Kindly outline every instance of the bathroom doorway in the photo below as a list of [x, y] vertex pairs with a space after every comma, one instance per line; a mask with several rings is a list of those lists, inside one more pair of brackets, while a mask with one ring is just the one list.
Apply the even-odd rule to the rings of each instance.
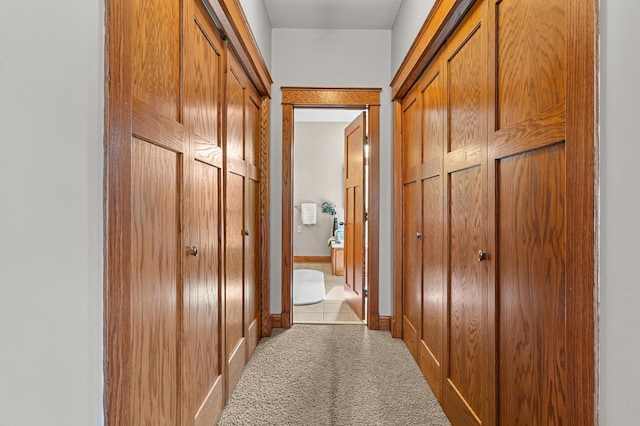
[[364, 236], [366, 249], [362, 257], [363, 269], [366, 263], [366, 304], [364, 291], [361, 292], [367, 325], [372, 329], [379, 329], [378, 300], [379, 182], [379, 137], [380, 115], [380, 89], [358, 89], [291, 88], [282, 87], [283, 127], [283, 149], [282, 153], [283, 167], [283, 175], [282, 184], [283, 202], [282, 210], [283, 214], [282, 239], [283, 243], [282, 272], [282, 307], [281, 324], [283, 328], [290, 328], [293, 321], [293, 307], [292, 292], [294, 265], [294, 233], [297, 229], [294, 223], [294, 153], [295, 115], [307, 109], [317, 108], [347, 110], [366, 111], [368, 118], [366, 126], [368, 135], [368, 165], [369, 185], [364, 189], [368, 203], [366, 222], [368, 229]]
[[[357, 109], [297, 109], [294, 113], [293, 184], [294, 189], [293, 230], [293, 258], [293, 323], [351, 324], [365, 324], [365, 299], [360, 297], [361, 292], [366, 291], [365, 250], [366, 221], [361, 219], [357, 223], [350, 223], [354, 217], [354, 199], [359, 196], [360, 200], [358, 216], [362, 219], [367, 209], [366, 185], [367, 177], [366, 111]], [[360, 174], [359, 185], [353, 185], [353, 179], [354, 169]], [[350, 140], [361, 142], [354, 147], [346, 142]], [[360, 239], [359, 247], [353, 243], [354, 239]], [[345, 233], [350, 243], [345, 245]], [[358, 233], [352, 232], [357, 227]]]

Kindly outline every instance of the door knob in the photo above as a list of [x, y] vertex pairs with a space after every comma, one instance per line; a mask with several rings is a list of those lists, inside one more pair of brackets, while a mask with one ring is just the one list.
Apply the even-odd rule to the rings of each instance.
[[244, 236], [249, 236], [250, 234], [248, 229], [244, 230], [242, 231], [244, 232], [242, 232]]
[[483, 261], [487, 259], [487, 253], [485, 251], [481, 250], [479, 250], [478, 253], [478, 260], [479, 262]]
[[416, 235], [417, 238], [420, 239], [422, 238], [422, 234], [421, 232], [417, 232]]
[[194, 245], [189, 248], [189, 254], [194, 257], [198, 255], [198, 246], [196, 245]]

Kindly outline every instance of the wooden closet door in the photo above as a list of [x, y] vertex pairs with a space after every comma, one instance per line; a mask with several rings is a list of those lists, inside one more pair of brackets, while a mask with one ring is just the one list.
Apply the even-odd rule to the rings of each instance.
[[258, 253], [260, 241], [258, 237], [259, 215], [259, 178], [258, 161], [259, 163], [261, 100], [250, 82], [234, 53], [227, 48], [226, 112], [226, 206], [225, 210], [226, 234], [226, 291], [225, 295], [226, 315], [226, 349], [228, 376], [228, 393], [233, 389], [243, 368], [257, 344], [261, 331], [260, 283], [258, 277], [259, 260]]
[[419, 365], [436, 396], [441, 398], [442, 368], [444, 358], [445, 313], [444, 309], [445, 294], [443, 266], [444, 234], [443, 205], [443, 150], [446, 133], [446, 115], [445, 78], [441, 70], [442, 61], [438, 58], [427, 70], [419, 83], [421, 100], [422, 142], [422, 157], [420, 170], [422, 190], [422, 271], [422, 314], [419, 343]]
[[[579, 264], [582, 260], [567, 258], [573, 232], [574, 244], [580, 244], [584, 231], [578, 231], [578, 218], [583, 214], [574, 185], [583, 183], [575, 179], [577, 166], [584, 167], [577, 139], [567, 141], [567, 78], [578, 78], [567, 71], [567, 50], [575, 43], [566, 39], [570, 13], [568, 0], [492, 1], [491, 16], [496, 32], [490, 42], [495, 59], [491, 71], [495, 84], [491, 91], [495, 104], [490, 135], [491, 161], [490, 178], [496, 192], [491, 199], [491, 217], [495, 224], [495, 243], [500, 259], [495, 268], [498, 371], [498, 422], [503, 425], [522, 424], [568, 424], [582, 416], [589, 419], [592, 413], [570, 412], [568, 407], [570, 399], [588, 401], [594, 395], [584, 394], [586, 387], [578, 386], [570, 389], [570, 383], [579, 383], [580, 372], [570, 370], [568, 352], [580, 350], [567, 344], [571, 314], [570, 286], [577, 288], [584, 285], [583, 281], [569, 282], [567, 263]], [[590, 331], [581, 328], [577, 333]]]
[[247, 360], [246, 339], [245, 294], [245, 232], [244, 221], [246, 197], [245, 192], [245, 183], [246, 163], [244, 159], [244, 103], [246, 79], [238, 61], [232, 51], [227, 47], [226, 116], [226, 186], [225, 219], [226, 245], [225, 290], [226, 331], [227, 393], [232, 391]]
[[[126, 71], [131, 73], [131, 96], [127, 105], [131, 107], [132, 131], [130, 145], [121, 148], [130, 150], [130, 182], [120, 181], [119, 185], [130, 185], [130, 197], [125, 203], [131, 202], [130, 217], [118, 217], [119, 221], [130, 223], [130, 277], [123, 277], [120, 303], [127, 304], [129, 314], [110, 323], [117, 330], [130, 330], [130, 339], [121, 342], [118, 359], [111, 357], [110, 369], [120, 369], [118, 395], [110, 395], [111, 406], [118, 405], [120, 409], [111, 408], [111, 413], [117, 412], [119, 417], [110, 419], [113, 424], [178, 424], [179, 370], [181, 269], [186, 253], [183, 249], [182, 218], [183, 187], [188, 179], [185, 175], [185, 158], [188, 152], [181, 111], [181, 4], [175, 1], [154, 2], [153, 6], [142, 0], [118, 6], [131, 13], [130, 20], [135, 23], [127, 40], [131, 45]], [[121, 175], [126, 178], [127, 167], [122, 168]]]
[[444, 53], [447, 92], [448, 136], [444, 151], [444, 165], [447, 176], [445, 200], [447, 218], [446, 241], [447, 291], [448, 301], [447, 324], [447, 349], [444, 367], [443, 406], [453, 424], [492, 424], [492, 386], [489, 377], [491, 332], [488, 327], [488, 287], [486, 258], [479, 253], [487, 251], [487, 77], [487, 47], [486, 2], [480, 0], [473, 8], [449, 41]]
[[402, 153], [403, 187], [402, 191], [403, 205], [403, 232], [402, 239], [403, 254], [402, 277], [403, 318], [402, 335], [405, 342], [414, 358], [419, 361], [418, 340], [421, 334], [422, 316], [422, 197], [420, 178], [422, 154], [420, 100], [418, 90], [414, 89], [405, 98], [402, 103]]
[[184, 266], [181, 360], [181, 397], [182, 425], [214, 424], [225, 405], [224, 383], [224, 343], [222, 339], [222, 316], [221, 297], [223, 293], [221, 269], [221, 255], [222, 220], [221, 209], [223, 181], [222, 171], [221, 114], [222, 79], [224, 74], [223, 45], [219, 33], [211, 23], [206, 11], [199, 1], [192, 0], [185, 3], [185, 37], [184, 122], [188, 131], [189, 153], [185, 166], [187, 177], [184, 201], [185, 219], [184, 223], [186, 256]]
[[246, 170], [245, 189], [246, 197], [245, 202], [246, 208], [244, 222], [245, 220], [245, 289], [246, 333], [248, 337], [247, 352], [247, 359], [250, 357], [258, 342], [261, 332], [261, 299], [259, 273], [261, 261], [259, 254], [259, 191], [260, 179], [258, 166], [259, 162], [260, 134], [261, 100], [256, 91], [249, 84], [245, 92], [245, 146]]

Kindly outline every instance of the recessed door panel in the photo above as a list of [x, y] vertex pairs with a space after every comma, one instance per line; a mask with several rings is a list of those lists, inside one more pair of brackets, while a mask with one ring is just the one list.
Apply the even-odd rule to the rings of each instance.
[[177, 300], [180, 278], [180, 267], [181, 247], [179, 223], [181, 155], [133, 137], [131, 158], [133, 171], [131, 184], [132, 198], [131, 225], [131, 319], [131, 424], [174, 424], [178, 422], [177, 408], [178, 386], [178, 321]]

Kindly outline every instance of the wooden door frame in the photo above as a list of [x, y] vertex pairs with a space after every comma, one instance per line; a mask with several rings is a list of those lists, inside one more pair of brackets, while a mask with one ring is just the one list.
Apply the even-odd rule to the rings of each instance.
[[369, 184], [367, 189], [369, 198], [368, 215], [368, 257], [366, 261], [368, 282], [367, 305], [367, 324], [370, 329], [377, 330], [380, 326], [378, 307], [379, 307], [379, 242], [380, 172], [380, 88], [324, 88], [302, 87], [282, 87], [282, 252], [282, 302], [281, 325], [285, 329], [290, 328], [293, 322], [292, 307], [293, 261], [293, 174], [294, 108], [368, 109], [369, 119]]
[[[598, 45], [599, 23], [599, 0], [589, 0], [582, 2], [569, 2], [567, 14], [569, 22], [567, 29], [567, 68], [566, 107], [566, 139], [580, 145], [581, 157], [570, 164], [579, 185], [571, 185], [574, 196], [585, 207], [579, 216], [571, 219], [573, 232], [585, 233], [583, 244], [569, 241], [567, 257], [576, 261], [567, 268], [567, 279], [576, 284], [567, 288], [567, 310], [568, 322], [567, 347], [573, 349], [567, 354], [566, 367], [575, 374], [567, 392], [575, 424], [597, 424], [599, 399], [598, 388], [598, 328], [597, 314], [599, 279], [598, 275], [599, 193], [599, 129], [598, 100], [599, 52]], [[440, 0], [430, 13], [391, 83], [393, 107], [393, 236], [393, 314], [391, 324], [392, 336], [402, 338], [402, 165], [402, 148], [401, 101], [473, 5], [476, 0]]]

